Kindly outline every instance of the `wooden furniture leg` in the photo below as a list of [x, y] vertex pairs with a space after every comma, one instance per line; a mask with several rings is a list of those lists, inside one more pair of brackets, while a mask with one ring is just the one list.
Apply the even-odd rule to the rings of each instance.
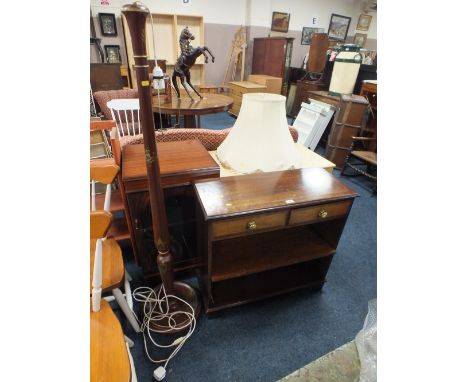
[[193, 115], [185, 115], [184, 118], [184, 128], [196, 128], [195, 116]]

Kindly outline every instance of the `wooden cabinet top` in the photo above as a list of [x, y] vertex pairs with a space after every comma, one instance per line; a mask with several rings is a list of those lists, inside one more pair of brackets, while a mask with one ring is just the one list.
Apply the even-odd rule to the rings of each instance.
[[[157, 142], [158, 156], [163, 186], [173, 185], [179, 183], [189, 182], [194, 178], [210, 174], [216, 177], [219, 177], [219, 167], [199, 140], [188, 140], [184, 141], [164, 142]], [[144, 144], [136, 144], [134, 145], [125, 145], [122, 151], [122, 180], [126, 183], [143, 179], [147, 180], [147, 170], [145, 161], [144, 148]]]
[[280, 40], [285, 40], [292, 41], [296, 38], [290, 37], [285, 37], [278, 36], [274, 37], [257, 37], [253, 39], [256, 40], [275, 40], [273, 39]]
[[254, 82], [242, 81], [232, 81], [228, 83], [232, 86], [232, 85], [245, 88], [252, 89], [250, 88], [257, 89], [265, 89], [268, 87], [265, 85], [259, 84]]
[[196, 182], [194, 185], [196, 193], [200, 201], [207, 219], [244, 214], [252, 212], [266, 211], [297, 206], [328, 202], [356, 197], [359, 195], [345, 185], [324, 169], [316, 168], [303, 169], [243, 175]]

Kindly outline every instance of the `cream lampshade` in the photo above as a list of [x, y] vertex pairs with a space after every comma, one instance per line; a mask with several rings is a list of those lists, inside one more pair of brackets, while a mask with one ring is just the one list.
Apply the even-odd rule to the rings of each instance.
[[289, 130], [286, 115], [286, 97], [281, 95], [264, 93], [250, 93], [243, 95], [241, 108], [237, 119], [229, 134], [217, 150], [217, 157], [223, 166], [243, 173], [264, 172], [286, 170], [300, 167], [300, 158]]

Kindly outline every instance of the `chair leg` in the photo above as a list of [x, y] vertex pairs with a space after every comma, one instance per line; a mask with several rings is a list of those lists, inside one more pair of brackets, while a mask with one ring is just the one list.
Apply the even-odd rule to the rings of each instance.
[[134, 361], [129, 348], [131, 347], [127, 342], [126, 347], [127, 345], [127, 351], [128, 353], [131, 370], [131, 377], [130, 382], [137, 382], [137, 378], [134, 363]]
[[134, 346], [134, 342], [129, 338], [125, 335], [124, 334], [125, 341], [128, 345], [130, 349], [131, 348]]
[[125, 270], [125, 275], [126, 279], [130, 282], [133, 280], [130, 274]]
[[92, 311], [94, 312], [98, 312], [100, 309], [100, 305], [101, 295], [102, 289], [100, 288], [97, 289], [93, 288], [92, 293]]
[[127, 301], [123, 295], [120, 289], [116, 288], [111, 291], [112, 292], [118, 304], [122, 311], [134, 330], [138, 333], [141, 332], [139, 325], [134, 315], [133, 311], [132, 311], [127, 303]]
[[125, 280], [124, 282], [125, 296], [127, 303], [131, 310], [133, 311], [133, 302], [131, 290], [129, 281], [130, 282], [132, 280], [130, 275], [125, 270]]
[[340, 175], [343, 176], [345, 171], [346, 165], [346, 161], [343, 165], [343, 166], [341, 170]]

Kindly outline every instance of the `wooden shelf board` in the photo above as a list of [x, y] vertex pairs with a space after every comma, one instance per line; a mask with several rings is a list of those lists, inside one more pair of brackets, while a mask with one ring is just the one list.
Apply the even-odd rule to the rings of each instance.
[[125, 218], [126, 217], [121, 217], [123, 218], [119, 218], [112, 221], [112, 224], [108, 232], [107, 237], [111, 237], [115, 239], [116, 240], [126, 240], [130, 239], [130, 235]]
[[[114, 212], [123, 211], [124, 209], [124, 204], [121, 197], [120, 192], [117, 190], [113, 190], [112, 194], [111, 195], [110, 212]], [[101, 194], [96, 194], [96, 210], [102, 210], [104, 206], [104, 204], [105, 194], [103, 193]], [[91, 204], [91, 199], [90, 202]]]
[[213, 302], [205, 301], [207, 308], [207, 313], [213, 312], [230, 307], [236, 306], [308, 287], [321, 288], [326, 281], [325, 275], [332, 258], [330, 257], [310, 261], [302, 264], [289, 265], [288, 269], [276, 269], [265, 272], [249, 275], [241, 278], [228, 280], [217, 283], [213, 283], [212, 290]]
[[[264, 294], [258, 294], [257, 296], [249, 298], [248, 301], [235, 301], [235, 299], [229, 300], [222, 304], [218, 304], [214, 307], [209, 307], [207, 311], [208, 314], [228, 308], [246, 304], [247, 303], [258, 301], [288, 293], [296, 291], [300, 289], [311, 287], [317, 287], [318, 290], [327, 280], [322, 280], [324, 281], [319, 281], [302, 283], [290, 288], [286, 289], [277, 290], [277, 291]], [[203, 302], [207, 305], [207, 300]], [[236, 299], [239, 300], [239, 298]]]
[[213, 242], [213, 260], [211, 280], [217, 282], [283, 267], [308, 261], [335, 254], [335, 249], [308, 226], [302, 226], [279, 231], [275, 231]]

